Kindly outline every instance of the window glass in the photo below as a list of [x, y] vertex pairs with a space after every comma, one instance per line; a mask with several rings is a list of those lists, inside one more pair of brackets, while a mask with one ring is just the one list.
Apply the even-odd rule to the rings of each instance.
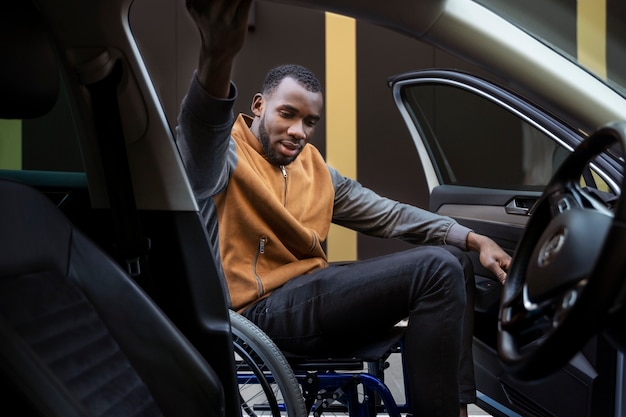
[[497, 104], [469, 91], [450, 85], [419, 84], [404, 88], [403, 93], [408, 109], [418, 128], [432, 159], [436, 164], [440, 181], [445, 184], [512, 189], [543, 189], [568, 152], [545, 134]]
[[84, 172], [84, 168], [76, 129], [69, 102], [61, 84], [60, 94], [56, 104], [50, 112], [40, 118], [24, 120], [12, 120], [0, 119], [0, 170], [24, 170], [74, 172]]

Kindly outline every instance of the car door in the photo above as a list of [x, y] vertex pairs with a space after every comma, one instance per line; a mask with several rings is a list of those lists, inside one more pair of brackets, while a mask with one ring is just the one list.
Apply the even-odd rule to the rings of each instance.
[[[430, 194], [430, 210], [449, 216], [477, 232], [491, 237], [513, 256], [532, 208], [561, 162], [584, 137], [582, 133], [566, 125], [509, 90], [467, 73], [445, 70], [425, 70], [393, 76], [389, 81], [395, 101], [409, 129], [422, 165]], [[599, 357], [615, 357], [617, 353], [601, 339], [594, 339], [588, 351], [580, 353], [566, 369], [539, 383], [529, 384], [517, 381], [506, 375], [498, 359], [496, 346], [497, 316], [501, 286], [490, 273], [481, 267], [477, 257], [472, 254], [477, 280], [474, 357], [480, 405], [497, 415], [605, 415], [611, 407], [615, 367]], [[619, 170], [611, 158], [602, 157], [589, 166], [581, 179], [582, 184], [597, 189], [600, 194], [609, 198], [618, 192]], [[568, 395], [550, 395], [556, 390], [567, 390]]]

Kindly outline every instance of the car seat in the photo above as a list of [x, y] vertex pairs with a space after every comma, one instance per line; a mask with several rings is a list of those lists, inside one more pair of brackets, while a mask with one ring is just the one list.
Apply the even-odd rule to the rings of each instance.
[[76, 229], [47, 197], [32, 188], [10, 180], [0, 180], [0, 330], [0, 376], [5, 387], [16, 394], [7, 399], [45, 415], [59, 416], [106, 415], [145, 416], [151, 415], [190, 416], [223, 415], [223, 393], [217, 376], [190, 344], [151, 301], [113, 260]]

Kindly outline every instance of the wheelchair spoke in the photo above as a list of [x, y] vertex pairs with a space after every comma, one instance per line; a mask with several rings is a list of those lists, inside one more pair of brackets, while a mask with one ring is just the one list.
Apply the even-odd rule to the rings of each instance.
[[236, 363], [239, 387], [240, 387], [240, 399], [243, 411], [250, 417], [256, 417], [258, 411], [263, 415], [269, 415], [277, 417], [281, 416], [281, 408], [284, 412], [284, 407], [279, 406], [280, 392], [279, 388], [275, 385], [270, 372], [262, 366], [261, 362], [256, 358], [253, 350], [244, 342], [240, 340], [236, 340], [234, 346], [237, 357]]

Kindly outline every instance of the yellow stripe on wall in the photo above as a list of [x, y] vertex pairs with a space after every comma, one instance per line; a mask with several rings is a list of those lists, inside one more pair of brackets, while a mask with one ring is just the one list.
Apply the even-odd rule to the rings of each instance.
[[585, 66], [593, 71], [598, 76], [606, 79], [607, 75], [606, 60], [606, 0], [578, 0], [577, 5], [577, 49], [578, 61]]
[[[356, 141], [356, 23], [354, 19], [326, 12], [325, 16], [326, 88], [325, 106], [326, 110], [326, 158], [329, 164], [340, 171], [344, 176], [355, 178], [357, 174], [356, 163], [357, 150]], [[357, 259], [357, 236], [356, 232], [332, 224], [327, 241], [327, 249], [329, 261], [348, 261]]]
[[16, 120], [0, 119], [0, 169], [20, 170], [22, 167], [22, 120]]
[[[606, 25], [606, 13], [607, 7], [606, 0], [577, 0], [577, 59], [584, 66], [588, 68], [601, 78], [607, 79], [606, 43], [607, 30]], [[598, 189], [609, 192], [610, 190], [607, 183], [603, 180], [592, 170], [592, 174], [596, 182]]]

